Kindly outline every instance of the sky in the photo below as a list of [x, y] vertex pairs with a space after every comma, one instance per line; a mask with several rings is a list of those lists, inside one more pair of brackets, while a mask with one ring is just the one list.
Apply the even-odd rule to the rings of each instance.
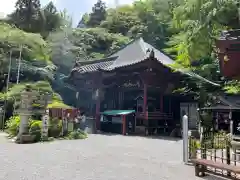
[[[73, 17], [74, 24], [77, 24], [83, 14], [87, 12], [90, 12], [92, 7], [96, 2], [98, 0], [52, 0], [55, 4], [58, 9], [61, 10], [65, 9], [66, 8], [69, 15]], [[1, 16], [11, 13], [14, 9], [15, 4], [17, 0], [0, 0], [0, 5], [1, 3], [0, 10], [0, 16]], [[115, 3], [113, 2], [118, 1], [119, 4], [128, 4], [133, 2], [135, 0], [102, 0], [105, 1], [108, 7], [114, 6]], [[42, 6], [46, 5], [50, 0], [41, 0], [41, 2]]]

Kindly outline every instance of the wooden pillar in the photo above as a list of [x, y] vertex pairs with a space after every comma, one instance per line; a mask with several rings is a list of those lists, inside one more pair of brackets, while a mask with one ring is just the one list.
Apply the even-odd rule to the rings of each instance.
[[160, 94], [160, 112], [163, 112], [163, 96], [164, 95]]
[[172, 108], [171, 107], [172, 103], [171, 105], [171, 97], [169, 97], [169, 113], [171, 113]]
[[122, 134], [125, 135], [126, 135], [126, 116], [124, 114], [122, 117]]
[[[98, 94], [98, 97], [96, 99], [96, 129], [99, 130], [100, 130], [100, 98]], [[98, 90], [99, 92], [99, 89]]]
[[148, 120], [148, 116], [147, 103], [147, 85], [144, 81], [144, 96], [143, 101], [144, 99], [143, 109], [145, 120]]

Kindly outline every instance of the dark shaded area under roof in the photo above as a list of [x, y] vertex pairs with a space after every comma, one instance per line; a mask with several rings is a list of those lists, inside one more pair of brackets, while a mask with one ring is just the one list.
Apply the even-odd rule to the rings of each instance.
[[202, 108], [202, 110], [240, 110], [240, 96], [238, 95], [226, 95], [222, 96], [218, 96], [216, 102], [212, 105], [211, 106]]
[[[114, 70], [121, 67], [130, 66], [144, 61], [148, 59], [152, 54], [156, 60], [163, 65], [170, 68], [173, 68], [169, 66], [175, 63], [173, 60], [163, 53], [155, 48], [151, 45], [145, 42], [142, 38], [138, 38], [125, 46], [118, 51], [114, 53], [107, 57], [107, 58], [95, 61], [90, 61], [93, 63], [85, 64], [79, 67], [75, 67], [72, 71], [82, 73], [80, 74], [94, 72], [99, 70], [110, 71]], [[219, 86], [219, 84], [210, 81], [190, 71], [187, 71], [183, 69], [172, 69], [188, 76], [193, 77], [207, 83], [211, 84], [215, 86]]]

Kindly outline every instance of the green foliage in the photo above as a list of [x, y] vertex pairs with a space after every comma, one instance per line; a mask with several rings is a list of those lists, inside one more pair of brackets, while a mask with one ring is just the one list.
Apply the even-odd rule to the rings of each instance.
[[172, 14], [172, 9], [178, 5], [180, 0], [147, 0], [145, 1], [137, 1], [132, 5], [126, 5], [118, 7], [115, 9], [109, 9], [107, 12], [106, 20], [101, 23], [101, 27], [106, 28], [109, 32], [114, 33], [120, 33], [131, 38], [135, 38], [141, 36], [148, 42], [156, 47], [156, 48], [161, 49], [166, 46], [166, 42], [169, 38], [171, 36], [172, 32], [169, 27], [169, 23], [172, 19], [173, 15]]
[[[77, 60], [83, 61], [101, 58], [117, 50], [135, 38], [141, 36], [149, 43], [161, 50], [167, 47], [166, 52], [176, 59], [176, 64], [185, 67], [206, 78], [212, 80], [217, 81], [224, 86], [222, 89], [228, 93], [238, 93], [240, 89], [239, 81], [229, 82], [220, 78], [218, 60], [216, 54], [215, 40], [223, 29], [233, 29], [239, 27], [239, 19], [238, 6], [239, 0], [168, 0], [153, 0], [137, 1], [130, 5], [126, 5], [115, 8], [106, 9], [105, 4], [100, 0], [92, 7], [92, 12], [83, 16], [80, 22], [82, 28], [72, 28], [72, 20], [65, 10], [58, 13], [52, 2], [42, 9], [38, 0], [18, 0], [16, 8], [13, 14], [9, 16], [7, 22], [15, 24], [18, 28], [12, 26], [8, 24], [0, 22], [0, 90], [2, 91], [6, 83], [6, 73], [8, 62], [8, 55], [9, 49], [13, 50], [13, 61], [15, 62], [19, 55], [19, 47], [23, 45], [22, 57], [25, 60], [21, 69], [22, 74], [21, 79], [22, 84], [12, 86], [8, 93], [8, 100], [14, 98], [18, 99], [22, 88], [21, 86], [27, 81], [32, 83], [32, 86], [36, 86], [35, 81], [43, 80], [51, 82], [47, 87], [52, 94], [55, 91], [60, 92], [70, 99], [72, 99], [65, 95], [74, 94], [74, 90], [70, 90], [63, 81], [63, 77], [68, 75]], [[206, 101], [207, 92], [212, 91], [207, 85], [200, 82], [188, 79], [183, 83], [185, 87], [183, 91], [186, 93], [195, 93], [198, 97], [202, 97], [201, 102]], [[63, 105], [60, 97], [56, 95], [53, 103], [50, 107], [58, 107]], [[0, 99], [4, 99], [7, 94], [0, 94]], [[16, 74], [16, 62], [13, 68]], [[44, 60], [45, 65], [38, 64]], [[54, 91], [51, 85], [54, 85]]]
[[211, 129], [213, 125], [212, 118], [213, 117], [212, 112], [202, 112], [200, 115], [201, 125], [206, 128], [209, 129]]
[[45, 7], [41, 8], [39, 0], [18, 0], [15, 7], [16, 7], [15, 11], [13, 13], [9, 15], [8, 22], [27, 32], [35, 33], [39, 33], [45, 38], [48, 36], [49, 32], [54, 31], [59, 28], [62, 24], [63, 19], [62, 18], [59, 13], [58, 13], [56, 8], [52, 2], [49, 2]]
[[143, 24], [138, 16], [137, 12], [135, 12], [134, 8], [131, 6], [124, 6], [116, 9], [112, 9], [108, 10], [108, 14], [107, 15], [106, 20], [101, 23], [101, 27], [108, 29], [110, 33], [121, 33], [121, 34], [126, 36], [129, 35], [130, 37], [133, 36], [140, 34], [144, 27]]
[[41, 133], [42, 129], [41, 131], [42, 127], [42, 121], [37, 120], [33, 120], [30, 124], [29, 133], [30, 135], [34, 135], [35, 137], [34, 141], [37, 142], [39, 142], [41, 139]]
[[[40, 100], [44, 94], [48, 93], [53, 95], [52, 100], [49, 105], [49, 108], [54, 107], [62, 108], [65, 107], [69, 107], [62, 102], [62, 99], [60, 95], [54, 92], [52, 88], [50, 83], [46, 81], [40, 81], [33, 83], [32, 81], [31, 85], [31, 89], [36, 93], [37, 99], [36, 101], [33, 102], [33, 108], [40, 109], [44, 108], [43, 107], [43, 106], [38, 100]], [[0, 93], [0, 100], [2, 100], [2, 101], [6, 99], [9, 102], [13, 102], [16, 109], [19, 107], [21, 98], [21, 94], [24, 90], [27, 84], [29, 84], [29, 81], [28, 83], [24, 83], [16, 84], [11, 87], [7, 93]]]
[[50, 1], [43, 9], [44, 16], [45, 20], [44, 25], [43, 32], [41, 33], [45, 38], [48, 37], [49, 33], [56, 30], [57, 29], [59, 29], [62, 24], [62, 20], [63, 20], [57, 11], [57, 10], [52, 1]]
[[73, 24], [72, 25], [73, 21], [73, 20], [71, 16], [70, 17], [66, 9], [64, 9], [64, 10], [59, 12], [59, 15], [61, 19], [61, 27], [64, 27], [71, 28]]
[[54, 119], [50, 119], [49, 124], [49, 137], [59, 137], [62, 130], [62, 121], [57, 118], [52, 118]]
[[16, 26], [25, 31], [30, 32], [35, 32], [33, 33], [39, 32], [39, 29], [41, 29], [44, 18], [42, 15], [40, 0], [18, 0], [16, 3], [15, 8], [16, 8], [14, 12], [10, 15], [11, 20]]
[[18, 59], [19, 51], [21, 51], [21, 46], [22, 48], [22, 58], [26, 60], [33, 60], [35, 59], [47, 61], [49, 60], [49, 56], [46, 42], [45, 42], [39, 34], [28, 33], [23, 31], [8, 24], [0, 22], [0, 50], [1, 50], [6, 53], [8, 52], [10, 47], [13, 51], [13, 57], [15, 53]]
[[70, 139], [86, 139], [87, 138], [87, 134], [83, 131], [81, 130], [77, 130], [72, 132], [68, 135], [69, 140]]
[[[176, 52], [177, 56], [176, 55], [177, 61], [185, 66], [190, 66], [192, 61], [200, 60], [201, 58], [210, 57], [214, 49], [215, 41], [215, 37], [219, 36], [221, 31], [227, 28], [234, 28], [236, 25], [238, 14], [238, 0], [218, 0], [214, 1], [206, 0], [201, 1], [193, 0], [187, 0], [182, 2], [180, 6], [174, 8], [173, 11], [174, 19], [173, 17], [172, 26], [180, 33], [178, 33], [172, 37], [169, 43], [172, 47], [171, 49]], [[232, 19], [235, 19], [236, 22], [232, 23]]]
[[68, 74], [69, 74], [71, 69], [74, 65], [76, 57], [73, 51], [77, 51], [79, 48], [75, 46], [74, 47], [73, 41], [74, 43], [73, 30], [70, 28], [68, 28], [64, 27], [54, 32], [50, 33], [47, 39], [48, 42], [52, 52], [51, 53], [52, 62], [58, 67], [58, 72], [60, 72], [67, 75]]
[[[7, 93], [8, 94], [4, 94], [0, 95], [0, 99], [4, 100], [6, 98], [10, 100], [13, 100], [20, 101], [21, 95], [21, 94], [25, 88], [28, 83], [20, 83], [12, 86]], [[40, 94], [50, 93], [49, 94], [53, 93], [53, 91], [49, 82], [45, 81], [37, 81], [39, 82], [31, 83], [31, 89], [34, 91], [38, 92]], [[58, 100], [60, 100], [59, 98]]]
[[53, 101], [52, 103], [48, 105], [48, 108], [61, 108], [70, 109], [71, 107], [63, 103], [64, 102]]
[[223, 89], [224, 89], [225, 92], [229, 94], [238, 94], [240, 91], [240, 85], [239, 81], [234, 80], [236, 81], [231, 81], [227, 83], [226, 84]]
[[129, 38], [124, 36], [120, 34], [116, 34], [110, 33], [105, 29], [101, 28], [88, 28], [84, 29], [80, 28], [81, 29], [74, 29], [73, 32], [73, 42], [74, 46], [79, 48], [73, 50], [73, 51], [80, 60], [84, 60], [93, 59], [97, 58], [102, 57], [105, 55], [113, 52], [129, 42], [130, 40]]
[[6, 126], [6, 130], [8, 134], [12, 137], [18, 136], [17, 135], [19, 130], [20, 120], [20, 116], [14, 116], [12, 117], [7, 121]]

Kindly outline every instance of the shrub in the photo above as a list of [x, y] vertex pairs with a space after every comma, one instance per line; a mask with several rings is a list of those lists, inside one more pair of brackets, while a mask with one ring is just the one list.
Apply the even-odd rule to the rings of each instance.
[[14, 137], [17, 136], [19, 130], [20, 122], [20, 116], [12, 116], [7, 122], [6, 124], [7, 132], [10, 136]]
[[36, 121], [33, 121], [30, 126], [29, 133], [29, 134], [34, 135], [35, 135], [35, 139], [34, 140], [35, 142], [39, 142], [41, 139], [41, 135], [42, 121], [38, 121], [40, 120]]
[[83, 131], [81, 130], [77, 130], [72, 132], [68, 135], [69, 140], [70, 139], [86, 139], [87, 138], [87, 134]]
[[59, 137], [62, 130], [62, 121], [57, 118], [52, 118], [54, 119], [50, 119], [49, 124], [49, 137]]

